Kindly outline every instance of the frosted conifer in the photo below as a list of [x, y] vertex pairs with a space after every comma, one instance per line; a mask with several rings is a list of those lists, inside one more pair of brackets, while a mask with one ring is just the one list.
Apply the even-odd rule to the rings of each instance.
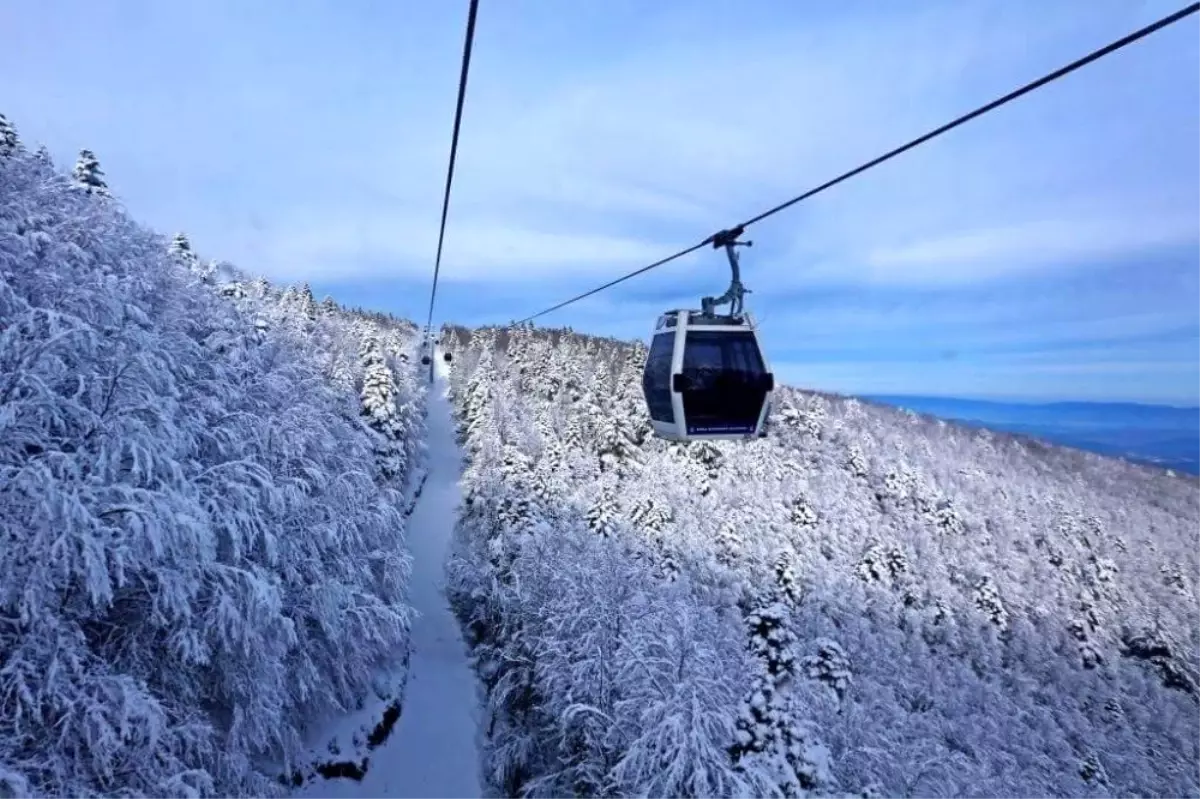
[[94, 154], [89, 150], [85, 149], [80, 151], [80, 155], [73, 172], [73, 177], [75, 184], [90, 193], [102, 196], [109, 196], [108, 187], [104, 179], [104, 175]]
[[16, 152], [20, 146], [20, 142], [15, 129], [3, 114], [0, 114], [0, 156], [8, 156]]

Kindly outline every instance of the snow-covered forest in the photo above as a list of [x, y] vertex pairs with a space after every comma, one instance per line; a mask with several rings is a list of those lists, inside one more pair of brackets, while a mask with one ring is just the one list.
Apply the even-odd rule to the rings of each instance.
[[770, 437], [752, 442], [672, 444], [650, 437], [639, 383], [645, 347], [558, 331], [444, 328], [443, 339], [456, 354], [451, 384], [468, 463], [455, 554], [448, 566], [454, 602], [488, 693], [486, 777], [501, 795], [575, 796], [882, 795], [911, 796], [1195, 796], [1199, 794], [1197, 546], [1200, 529], [1197, 480], [1013, 436], [984, 432], [846, 398], [784, 388], [776, 397]]
[[[442, 328], [462, 455], [461, 506], [444, 578], [486, 696], [483, 762], [489, 793], [510, 796], [1200, 796], [1200, 573], [1200, 489], [1196, 479], [1014, 436], [981, 431], [845, 397], [788, 389], [776, 392], [769, 437], [748, 442], [670, 444], [651, 436], [640, 383], [646, 347], [562, 330]], [[363, 706], [383, 702], [387, 729], [401, 716], [411, 629], [409, 519], [429, 464], [441, 469], [440, 499], [423, 513], [452, 519], [458, 452], [447, 442], [427, 453], [427, 395], [417, 327], [390, 316], [316, 301], [307, 286], [279, 287], [196, 253], [186, 235], [159, 236], [129, 219], [94, 153], [84, 149], [70, 173], [57, 169], [44, 149], [30, 152], [0, 118], [0, 795], [283, 795], [312, 775], [315, 757], [359, 742]], [[454, 435], [441, 395], [438, 439]], [[438, 580], [425, 580], [416, 596], [435, 604]], [[427, 636], [453, 654], [439, 627]]]
[[163, 238], [131, 222], [108, 187], [96, 155], [84, 149], [70, 176], [56, 170], [45, 150], [24, 149], [11, 123], [0, 116], [0, 676], [0, 795], [107, 796], [270, 795], [285, 791], [277, 776], [293, 770], [314, 729], [379, 691], [376, 674], [406, 649], [411, 618], [407, 592], [410, 563], [405, 540], [406, 493], [421, 479], [425, 392], [416, 361], [417, 334], [412, 324], [316, 302], [307, 287], [281, 289], [195, 254], [185, 234]]

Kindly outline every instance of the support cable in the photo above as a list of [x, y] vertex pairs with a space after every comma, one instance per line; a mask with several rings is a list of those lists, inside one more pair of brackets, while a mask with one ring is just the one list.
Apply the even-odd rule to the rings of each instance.
[[746, 220], [733, 228], [713, 234], [697, 244], [525, 318], [513, 324], [524, 324], [685, 256], [710, 244], [716, 245], [721, 237], [734, 233], [734, 238], [750, 226], [820, 193], [979, 117], [984, 115], [1100, 59], [1184, 19], [1200, 10], [1200, 1], [1189, 5], [1057, 69], [865, 163]]

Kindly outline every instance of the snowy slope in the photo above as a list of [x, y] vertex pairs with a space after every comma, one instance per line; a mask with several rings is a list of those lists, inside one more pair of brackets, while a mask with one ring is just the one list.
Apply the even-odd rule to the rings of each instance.
[[1021, 796], [1200, 795], [1198, 552], [1200, 548], [1200, 492], [1193, 478], [839, 398], [788, 389], [780, 392], [770, 438], [744, 443], [673, 445], [648, 437], [639, 380], [645, 348], [558, 331], [459, 330], [452, 390], [469, 460], [453, 570], [453, 598], [488, 690], [485, 776], [493, 790], [509, 795], [528, 789], [542, 795], [820, 795]]
[[411, 657], [400, 717], [388, 738], [370, 752], [365, 774], [359, 779], [316, 780], [305, 786], [296, 796], [331, 797], [480, 797], [477, 734], [480, 700], [476, 677], [469, 664], [458, 625], [446, 602], [443, 573], [460, 497], [458, 482], [461, 460], [445, 390], [445, 370], [439, 355], [437, 362], [440, 376], [428, 403], [428, 473], [422, 493], [409, 520], [409, 540], [414, 563], [410, 600], [418, 615], [412, 629]]
[[423, 390], [413, 371], [413, 328], [317, 304], [305, 286], [281, 291], [197, 256], [183, 235], [170, 241], [135, 225], [105, 188], [95, 154], [83, 156], [74, 181], [57, 172], [44, 154], [29, 155], [0, 119], [0, 795], [268, 795], [285, 790], [272, 763], [297, 764], [313, 719], [344, 712], [368, 696], [379, 669], [407, 646], [410, 620], [403, 486], [421, 460]]

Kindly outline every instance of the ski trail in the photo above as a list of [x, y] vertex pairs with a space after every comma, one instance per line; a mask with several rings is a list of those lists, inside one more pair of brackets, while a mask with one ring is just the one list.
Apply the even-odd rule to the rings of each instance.
[[303, 790], [304, 795], [329, 797], [481, 797], [481, 788], [477, 734], [480, 703], [476, 677], [468, 661], [459, 626], [444, 595], [444, 568], [460, 498], [459, 480], [461, 460], [447, 394], [445, 367], [439, 356], [437, 363], [438, 379], [428, 395], [428, 477], [409, 521], [407, 537], [413, 561], [410, 601], [420, 615], [413, 624], [410, 667], [400, 718], [389, 738], [369, 755], [369, 767], [361, 782], [345, 779], [315, 780]]

